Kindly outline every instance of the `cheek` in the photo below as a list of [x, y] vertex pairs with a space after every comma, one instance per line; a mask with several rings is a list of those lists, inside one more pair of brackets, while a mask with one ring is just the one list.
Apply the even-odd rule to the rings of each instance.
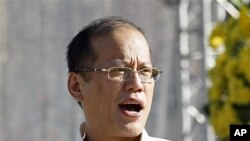
[[154, 90], [154, 84], [150, 85], [145, 87], [145, 93], [147, 102], [149, 107], [150, 107], [152, 102]]
[[[107, 121], [111, 118], [113, 112], [114, 114], [116, 96], [119, 91], [116, 89], [119, 89], [113, 86], [112, 88], [110, 83], [106, 82], [107, 83], [101, 82], [95, 82], [95, 83], [92, 87], [88, 89], [88, 92], [84, 100], [86, 116], [88, 116], [91, 121]], [[94, 116], [94, 120], [93, 118]]]
[[108, 112], [109, 114], [114, 112], [114, 108], [115, 109], [117, 105], [116, 105], [119, 98], [119, 96], [122, 92], [122, 85], [112, 81], [108, 80], [104, 82], [103, 82], [101, 86], [98, 86], [98, 88], [96, 88], [96, 92], [97, 90], [99, 94], [100, 103], [99, 103], [100, 108], [105, 111], [101, 111], [103, 112]]
[[103, 96], [105, 100], [105, 102], [109, 107], [109, 109], [111, 109], [115, 107], [117, 103], [118, 99], [119, 101], [119, 96], [121, 95], [122, 91], [122, 85], [112, 82], [107, 82], [104, 89]]

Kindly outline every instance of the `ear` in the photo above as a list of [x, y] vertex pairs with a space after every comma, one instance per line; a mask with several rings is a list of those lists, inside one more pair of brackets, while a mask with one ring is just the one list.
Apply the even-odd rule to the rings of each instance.
[[73, 72], [69, 73], [68, 78], [68, 88], [69, 92], [73, 98], [77, 101], [81, 101], [79, 102], [83, 101], [83, 92], [81, 88], [81, 82], [82, 82], [80, 77], [79, 74], [75, 73], [71, 73]]

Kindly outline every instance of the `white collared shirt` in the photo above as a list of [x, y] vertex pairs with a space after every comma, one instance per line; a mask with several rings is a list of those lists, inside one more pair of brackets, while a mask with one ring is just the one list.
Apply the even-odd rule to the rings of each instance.
[[[168, 140], [162, 139], [160, 138], [152, 137], [148, 135], [145, 129], [143, 129], [143, 132], [142, 132], [140, 141], [170, 141]], [[84, 132], [84, 134], [82, 138], [80, 132], [77, 133], [77, 136], [76, 141], [84, 141], [85, 135], [86, 134], [85, 131]], [[80, 127], [82, 128], [86, 128], [84, 126], [85, 123], [82, 124], [84, 125]], [[84, 130], [86, 129], [82, 129]]]

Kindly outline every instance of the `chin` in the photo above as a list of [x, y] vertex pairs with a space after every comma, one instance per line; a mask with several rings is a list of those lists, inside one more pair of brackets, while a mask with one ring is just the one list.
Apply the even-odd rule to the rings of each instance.
[[124, 137], [135, 137], [141, 134], [144, 128], [144, 125], [146, 124], [136, 123], [130, 123], [126, 124], [123, 128], [122, 131], [121, 131]]

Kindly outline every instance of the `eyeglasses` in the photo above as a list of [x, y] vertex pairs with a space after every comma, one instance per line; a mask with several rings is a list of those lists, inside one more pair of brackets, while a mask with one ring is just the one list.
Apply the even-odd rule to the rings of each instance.
[[140, 77], [142, 82], [151, 82], [153, 80], [157, 81], [159, 78], [162, 72], [162, 71], [156, 68], [144, 68], [137, 71], [133, 71], [131, 68], [125, 67], [111, 67], [107, 69], [103, 68], [86, 68], [80, 69], [76, 72], [88, 72], [92, 71], [97, 72], [108, 72], [108, 77], [110, 80], [121, 81], [127, 81], [131, 76], [133, 72], [136, 73], [138, 73]]

